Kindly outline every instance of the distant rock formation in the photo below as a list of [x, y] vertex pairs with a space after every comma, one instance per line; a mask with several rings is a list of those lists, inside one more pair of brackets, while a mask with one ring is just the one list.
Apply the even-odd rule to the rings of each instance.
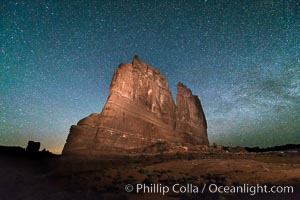
[[40, 142], [30, 141], [28, 141], [28, 145], [27, 145], [26, 149], [21, 147], [13, 146], [0, 146], [0, 156], [2, 155], [22, 157], [33, 158], [38, 158], [38, 159], [56, 156], [57, 155], [53, 154], [47, 150], [45, 149], [44, 149], [41, 151], [39, 151], [41, 144]]
[[26, 148], [26, 152], [29, 154], [37, 154], [39, 152], [40, 146], [40, 142], [28, 141], [28, 144]]
[[167, 80], [164, 75], [160, 74], [160, 71], [143, 62], [135, 55], [132, 64], [121, 64], [115, 72], [110, 87], [110, 93], [104, 108], [100, 114], [93, 114], [79, 121], [77, 125], [71, 126], [70, 132], [63, 150], [63, 154], [84, 154], [102, 152], [123, 152], [127, 150], [140, 149], [161, 141], [208, 145], [207, 130], [206, 120], [199, 98], [192, 94], [191, 90], [181, 83], [177, 85], [178, 92], [175, 105]]
[[278, 146], [263, 148], [255, 147], [249, 148], [251, 147], [246, 147], [245, 150], [249, 152], [271, 152], [275, 151], [288, 152], [296, 152], [300, 153], [300, 144], [287, 144], [285, 145]]

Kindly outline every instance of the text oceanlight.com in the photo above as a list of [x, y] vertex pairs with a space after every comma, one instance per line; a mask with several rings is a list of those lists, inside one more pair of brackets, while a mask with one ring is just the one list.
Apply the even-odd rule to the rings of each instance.
[[188, 194], [202, 194], [206, 192], [210, 193], [229, 194], [247, 194], [251, 195], [262, 194], [290, 194], [294, 193], [294, 186], [278, 186], [262, 185], [258, 184], [254, 185], [246, 184], [236, 186], [236, 185], [232, 186], [228, 186], [213, 184], [204, 184], [203, 186], [199, 186], [191, 184], [175, 184], [170, 186], [159, 184], [139, 184], [133, 185], [129, 184], [125, 186], [125, 192], [131, 192], [139, 194], [143, 193], [144, 194], [160, 194], [164, 195], [169, 193]]

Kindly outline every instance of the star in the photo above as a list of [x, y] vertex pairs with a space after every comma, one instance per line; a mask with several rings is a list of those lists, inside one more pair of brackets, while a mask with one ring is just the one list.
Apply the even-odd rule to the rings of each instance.
[[257, 2], [223, 1], [170, 1], [166, 2], [134, 1], [64, 1], [34, 2], [9, 0], [2, 3], [0, 15], [3, 22], [0, 34], [0, 119], [1, 145], [17, 145], [26, 146], [28, 140], [41, 140], [45, 147], [53, 151], [60, 152], [65, 142], [70, 126], [89, 114], [101, 111], [109, 94], [109, 87], [114, 71], [120, 63], [130, 63], [135, 54], [164, 73], [175, 96], [177, 82], [183, 82], [200, 98], [207, 118], [209, 141], [224, 145], [259, 146], [271, 146], [289, 143], [300, 143], [299, 85], [300, 54], [299, 47], [300, 42], [299, 29], [299, 4], [298, 0]]

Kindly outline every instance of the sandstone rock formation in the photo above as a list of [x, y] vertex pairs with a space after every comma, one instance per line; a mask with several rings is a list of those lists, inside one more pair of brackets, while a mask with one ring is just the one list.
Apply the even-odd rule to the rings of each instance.
[[39, 152], [40, 146], [40, 142], [28, 141], [28, 144], [26, 148], [26, 152], [29, 154], [37, 154]]
[[188, 143], [197, 144], [208, 144], [207, 131], [207, 125], [204, 113], [198, 96], [192, 94], [191, 90], [181, 83], [178, 83], [177, 88], [177, 93], [176, 104], [177, 102], [176, 111], [176, 131], [182, 134], [186, 134], [185, 138]]
[[109, 96], [101, 114], [93, 114], [79, 121], [78, 124], [71, 127], [69, 136], [63, 150], [63, 154], [79, 154], [109, 152], [123, 152], [127, 150], [140, 149], [160, 141], [187, 143], [208, 145], [206, 120], [199, 98], [192, 94], [191, 90], [181, 83], [178, 84], [177, 105], [175, 104], [167, 81], [164, 75], [160, 74], [160, 71], [143, 62], [135, 55], [132, 64], [121, 64], [115, 72], [111, 83]]

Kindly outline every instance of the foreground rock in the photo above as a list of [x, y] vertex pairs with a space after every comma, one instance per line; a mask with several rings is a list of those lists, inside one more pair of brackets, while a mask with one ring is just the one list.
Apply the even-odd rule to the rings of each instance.
[[71, 127], [69, 136], [63, 150], [63, 154], [81, 154], [85, 155], [106, 153], [113, 152], [124, 152], [136, 149], [142, 149], [146, 147], [162, 141], [174, 143], [188, 143], [194, 145], [209, 145], [207, 134], [207, 128], [205, 116], [200, 101], [198, 97], [192, 94], [191, 90], [181, 83], [177, 85], [178, 92], [175, 105], [167, 80], [164, 75], [160, 74], [160, 71], [143, 62], [135, 55], [132, 64], [121, 64], [115, 72], [111, 83], [109, 96], [101, 114], [93, 114], [79, 121], [78, 124]]

